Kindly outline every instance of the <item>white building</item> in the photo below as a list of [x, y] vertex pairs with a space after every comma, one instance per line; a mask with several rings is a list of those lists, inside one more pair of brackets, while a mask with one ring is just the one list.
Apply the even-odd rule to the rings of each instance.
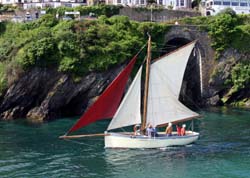
[[61, 6], [74, 7], [82, 5], [87, 5], [87, 0], [0, 0], [0, 4], [7, 5], [19, 5], [23, 6], [24, 9], [37, 8], [53, 7], [54, 8]]
[[[74, 7], [82, 5], [93, 5], [95, 1], [99, 1], [97, 0], [0, 0], [0, 3], [5, 4], [18, 4], [23, 5], [23, 9], [36, 8], [52, 7], [55, 8], [61, 6]], [[156, 5], [171, 9], [190, 9], [191, 7], [191, 0], [156, 0]], [[147, 6], [147, 0], [105, 0], [106, 2], [104, 3], [108, 4], [119, 5], [134, 7], [143, 7]], [[102, 1], [104, 0], [98, 0], [100, 1], [98, 2]]]
[[204, 4], [206, 11], [206, 15], [216, 15], [218, 13], [222, 10], [229, 8], [233, 9], [236, 13], [237, 14], [249, 14], [250, 12], [250, 0], [206, 0]]
[[[156, 0], [156, 4], [165, 8], [180, 9], [190, 9], [191, 7], [191, 0]], [[106, 4], [120, 5], [134, 7], [143, 7], [147, 6], [147, 0], [106, 0]]]
[[22, 0], [23, 2], [23, 8], [25, 9], [36, 8], [40, 8], [51, 7], [56, 8], [62, 6], [72, 7], [76, 7], [82, 5], [87, 5], [87, 4], [86, 0]]
[[16, 3], [21, 2], [21, 0], [0, 0], [0, 3], [5, 5], [9, 5], [18, 4]]

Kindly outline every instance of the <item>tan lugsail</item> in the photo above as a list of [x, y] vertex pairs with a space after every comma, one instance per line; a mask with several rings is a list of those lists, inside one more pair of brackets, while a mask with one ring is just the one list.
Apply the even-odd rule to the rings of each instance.
[[150, 69], [149, 84], [148, 102], [147, 109], [147, 123], [151, 123], [154, 126], [162, 125], [167, 123], [181, 120], [185, 120], [187, 118], [191, 118], [196, 117], [199, 115], [192, 111], [179, 102], [178, 99], [181, 87], [184, 74], [189, 57], [194, 47], [195, 43], [192, 43], [184, 47], [159, 59], [151, 65]]
[[107, 130], [109, 130], [123, 127], [141, 123], [141, 116], [140, 112], [141, 102], [141, 81], [142, 67], [140, 67], [130, 87], [118, 109], [114, 117], [109, 125]]

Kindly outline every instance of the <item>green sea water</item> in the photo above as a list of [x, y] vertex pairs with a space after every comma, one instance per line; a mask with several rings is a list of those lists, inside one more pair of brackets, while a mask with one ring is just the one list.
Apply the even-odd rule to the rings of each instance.
[[[71, 141], [61, 140], [57, 138], [66, 132], [72, 125], [75, 121], [75, 118], [70, 118], [60, 119], [52, 122], [40, 124], [33, 124], [23, 120], [9, 121], [0, 121], [0, 178], [20, 178], [75, 177], [98, 178], [102, 177], [121, 178], [194, 178], [243, 178], [250, 177], [250, 111], [237, 109], [212, 109], [200, 112], [205, 118], [195, 122], [195, 128], [201, 135], [198, 141], [194, 144], [183, 147], [172, 147], [161, 149], [105, 149], [102, 137], [84, 139]], [[100, 132], [104, 131], [109, 122], [103, 121], [86, 127], [85, 132]]]

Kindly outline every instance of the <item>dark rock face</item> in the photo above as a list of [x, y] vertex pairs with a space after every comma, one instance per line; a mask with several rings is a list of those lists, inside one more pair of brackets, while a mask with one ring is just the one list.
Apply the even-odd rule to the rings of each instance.
[[208, 99], [207, 100], [207, 104], [206, 102], [207, 105], [218, 106], [223, 105], [223, 101], [222, 103], [220, 96], [219, 98], [219, 95], [216, 95]]
[[[4, 95], [0, 97], [0, 119], [6, 119], [29, 118], [37, 121], [50, 120], [62, 117], [76, 116], [82, 114], [86, 109], [116, 76], [123, 67], [116, 67], [105, 72], [99, 73], [90, 73], [85, 76], [78, 82], [74, 82], [70, 76], [59, 72], [53, 69], [35, 68], [21, 76], [16, 82], [11, 85]], [[180, 96], [179, 99], [188, 106], [195, 107], [203, 104], [216, 106], [226, 104], [230, 104], [236, 101], [241, 101], [245, 102], [246, 107], [250, 107], [250, 94], [249, 89], [245, 89], [231, 95], [227, 96], [228, 91], [231, 89], [231, 86], [224, 86], [225, 82], [230, 76], [231, 70], [237, 63], [243, 59], [249, 59], [250, 55], [245, 54], [241, 54], [234, 50], [228, 49], [221, 57], [214, 66], [214, 74], [206, 76], [209, 80], [209, 86], [205, 85], [206, 95], [201, 96], [201, 91], [199, 69], [199, 62], [197, 56], [194, 52], [189, 59], [185, 73]], [[222, 100], [226, 95], [226, 101]], [[205, 70], [209, 71], [212, 69], [205, 69]]]
[[100, 73], [91, 73], [82, 78], [80, 82], [74, 82], [72, 78], [68, 75], [60, 73], [52, 69], [47, 69], [35, 68], [23, 75], [18, 81], [13, 84], [9, 88], [3, 97], [3, 99], [0, 104], [0, 110], [1, 118], [4, 119], [28, 118], [36, 120], [52, 120], [60, 117], [80, 115], [87, 107], [93, 98], [99, 95], [105, 88], [116, 76], [121, 69], [121, 67], [117, 67], [106, 72]]
[[53, 85], [60, 77], [60, 75], [54, 71], [50, 71], [46, 69], [40, 70], [42, 69], [33, 69], [33, 70], [29, 72], [25, 75], [22, 77], [8, 89], [1, 103], [0, 108], [1, 118], [5, 119], [9, 119], [25, 117], [26, 113], [33, 107], [39, 105], [47, 94], [49, 90]]
[[[230, 78], [232, 68], [239, 62], [250, 59], [250, 54], [239, 53], [237, 50], [231, 49], [227, 49], [222, 55], [215, 66], [213, 73], [210, 77], [208, 94], [207, 98], [204, 98], [206, 104], [215, 106], [227, 104], [231, 104], [236, 102], [246, 100], [245, 105], [245, 107], [249, 107], [248, 101], [250, 97], [250, 94], [249, 89], [245, 89], [239, 90], [239, 91], [232, 94], [228, 94], [232, 86], [228, 85], [226, 85], [226, 80]], [[226, 101], [222, 102], [223, 98], [225, 99], [226, 97]]]

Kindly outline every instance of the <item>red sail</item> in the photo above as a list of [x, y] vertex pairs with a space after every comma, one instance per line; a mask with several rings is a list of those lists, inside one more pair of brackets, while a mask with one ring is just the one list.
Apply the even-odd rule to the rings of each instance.
[[119, 74], [106, 89], [99, 97], [97, 101], [85, 112], [77, 122], [68, 132], [69, 133], [77, 130], [85, 126], [98, 120], [105, 119], [113, 117], [120, 103], [122, 97], [129, 77], [136, 60], [136, 55], [130, 62]]

